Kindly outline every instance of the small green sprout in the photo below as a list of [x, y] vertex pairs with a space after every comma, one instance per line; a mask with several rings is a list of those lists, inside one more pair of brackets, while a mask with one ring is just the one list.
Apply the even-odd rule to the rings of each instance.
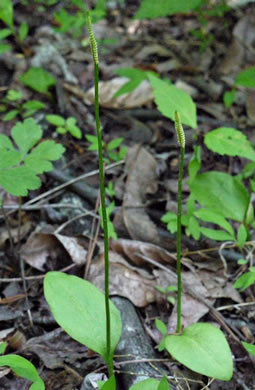
[[78, 139], [82, 139], [82, 132], [78, 126], [76, 124], [77, 120], [73, 117], [70, 117], [66, 119], [58, 115], [46, 115], [46, 120], [51, 124], [55, 126], [58, 134], [64, 134], [69, 133], [74, 137]]

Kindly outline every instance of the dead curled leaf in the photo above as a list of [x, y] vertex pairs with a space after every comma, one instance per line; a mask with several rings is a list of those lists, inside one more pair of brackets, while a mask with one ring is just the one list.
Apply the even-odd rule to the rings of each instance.
[[[21, 251], [21, 255], [25, 262], [34, 268], [40, 271], [45, 271], [45, 266], [50, 259], [56, 259], [61, 252], [63, 258], [63, 249], [70, 257], [72, 261], [76, 264], [80, 265], [86, 263], [87, 251], [87, 242], [85, 242], [83, 237], [71, 237], [53, 233], [47, 232], [36, 232], [31, 234], [26, 243], [22, 246]], [[53, 229], [50, 227], [51, 231]]]
[[[150, 303], [154, 302], [156, 297], [155, 280], [150, 277], [141, 276], [134, 267], [130, 267], [121, 256], [111, 251], [109, 252], [111, 266], [110, 279], [110, 294], [122, 296], [128, 298], [136, 307], [143, 307]], [[101, 254], [97, 260], [90, 265], [89, 280], [96, 286], [102, 290], [104, 289], [104, 254]]]
[[[152, 101], [153, 97], [152, 89], [150, 83], [146, 80], [142, 81], [142, 82], [136, 89], [129, 93], [120, 96], [116, 98], [114, 96], [117, 91], [126, 83], [130, 80], [124, 77], [117, 77], [109, 81], [103, 81], [99, 82], [99, 102], [100, 106], [107, 108], [122, 109], [128, 109], [142, 106]], [[91, 87], [85, 94], [83, 99], [86, 104], [90, 105], [94, 104], [94, 87]]]
[[118, 220], [118, 225], [124, 225], [130, 236], [135, 240], [139, 240], [156, 244], [159, 244], [160, 240], [159, 234], [156, 226], [147, 214], [145, 209], [146, 199], [146, 194], [157, 192], [157, 175], [156, 171], [157, 165], [156, 160], [148, 150], [138, 145], [136, 145], [129, 149], [126, 161], [126, 172], [128, 176], [126, 183], [123, 201], [123, 205], [122, 209], [117, 216], [115, 220]]

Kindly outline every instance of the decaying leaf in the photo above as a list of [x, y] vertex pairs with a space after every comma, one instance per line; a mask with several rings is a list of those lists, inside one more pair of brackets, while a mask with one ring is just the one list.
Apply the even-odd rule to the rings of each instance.
[[[156, 294], [155, 285], [155, 279], [148, 276], [143, 275], [133, 267], [128, 265], [126, 261], [121, 256], [114, 252], [110, 251], [109, 255], [110, 257], [110, 265], [111, 269], [110, 276], [110, 295], [119, 295], [128, 298], [136, 307], [143, 307], [155, 301]], [[89, 280], [96, 286], [102, 290], [104, 289], [104, 256], [102, 253], [98, 260], [91, 264], [89, 275]]]
[[[159, 234], [156, 226], [146, 213], [145, 209], [146, 199], [146, 194], [157, 192], [157, 176], [156, 172], [157, 164], [155, 158], [144, 148], [137, 145], [129, 149], [126, 165], [126, 171], [128, 175], [124, 195], [122, 213], [123, 222], [128, 233], [134, 240], [139, 240], [156, 244], [160, 242]], [[117, 216], [120, 220], [120, 215]]]
[[[114, 95], [123, 85], [129, 81], [129, 79], [124, 77], [117, 77], [109, 81], [99, 82], [99, 100], [100, 106], [107, 108], [122, 109], [128, 109], [132, 108], [139, 107], [152, 101], [153, 99], [152, 89], [150, 83], [145, 79], [135, 90], [130, 93], [125, 94], [115, 98]], [[91, 87], [84, 96], [85, 103], [90, 105], [94, 104], [94, 87]]]
[[72, 261], [77, 264], [83, 264], [86, 262], [87, 252], [87, 242], [84, 242], [84, 238], [73, 237], [65, 236], [59, 234], [43, 232], [37, 232], [32, 234], [31, 234], [26, 243], [22, 246], [21, 250], [21, 254], [25, 262], [29, 264], [32, 267], [37, 269], [41, 271], [45, 271], [45, 265], [49, 259], [55, 259], [62, 252], [62, 258], [65, 251], [69, 255]]

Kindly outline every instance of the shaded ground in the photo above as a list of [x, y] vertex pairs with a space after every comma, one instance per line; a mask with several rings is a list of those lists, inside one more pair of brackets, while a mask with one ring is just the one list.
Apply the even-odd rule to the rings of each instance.
[[[106, 154], [106, 184], [108, 188], [108, 202], [115, 201], [112, 219], [118, 238], [111, 241], [111, 294], [128, 298], [138, 310], [143, 324], [153, 346], [159, 343], [160, 335], [155, 326], [155, 318], [161, 318], [168, 326], [169, 333], [175, 331], [176, 309], [155, 287], [165, 288], [175, 284], [176, 238], [166, 230], [160, 218], [167, 210], [177, 211], [178, 147], [173, 124], [156, 110], [150, 87], [146, 82], [140, 90], [119, 100], [112, 97], [124, 81], [114, 72], [119, 68], [130, 67], [158, 72], [162, 78], [169, 79], [192, 96], [198, 108], [198, 128], [194, 131], [186, 128], [187, 144], [185, 159], [184, 190], [184, 206], [189, 193], [187, 165], [192, 155], [194, 142], [202, 147], [202, 171], [218, 170], [236, 175], [245, 166], [245, 159], [224, 157], [212, 153], [204, 146], [203, 137], [211, 129], [227, 126], [242, 130], [253, 143], [254, 137], [255, 107], [255, 93], [253, 89], [238, 88], [236, 103], [228, 109], [223, 104], [223, 93], [231, 90], [236, 76], [240, 71], [255, 64], [255, 8], [253, 4], [230, 10], [223, 16], [204, 14], [201, 22], [194, 13], [153, 20], [138, 21], [131, 18], [138, 8], [135, 1], [127, 1], [126, 6], [114, 5], [105, 18], [94, 26], [100, 52], [100, 80], [108, 83], [101, 86], [101, 120], [105, 144], [121, 136], [128, 151], [124, 161]], [[8, 352], [21, 354], [35, 363], [48, 389], [80, 389], [84, 377], [95, 370], [103, 371], [103, 362], [89, 350], [75, 342], [58, 327], [51, 315], [44, 298], [42, 283], [45, 273], [50, 270], [62, 270], [88, 279], [103, 290], [103, 255], [102, 232], [98, 223], [98, 191], [97, 156], [95, 151], [88, 150], [89, 142], [84, 138], [78, 140], [68, 135], [57, 135], [54, 128], [45, 119], [46, 114], [58, 114], [66, 117], [74, 116], [84, 134], [95, 134], [93, 98], [89, 90], [93, 85], [93, 65], [85, 31], [80, 38], [54, 32], [53, 28], [59, 23], [54, 17], [55, 5], [41, 15], [37, 4], [31, 4], [31, 9], [17, 2], [15, 6], [15, 22], [19, 24], [26, 19], [30, 33], [21, 48], [10, 37], [11, 51], [0, 55], [1, 77], [1, 99], [10, 88], [22, 91], [25, 99], [38, 99], [45, 103], [46, 107], [34, 116], [44, 128], [44, 137], [62, 142], [66, 148], [64, 158], [56, 164], [54, 171], [42, 177], [43, 187], [22, 200], [22, 211], [19, 222], [18, 213], [9, 209], [18, 207], [18, 200], [2, 192], [11, 235], [15, 245], [12, 250], [3, 214], [0, 228], [1, 260], [1, 304], [0, 308], [1, 338], [8, 342]], [[254, 360], [243, 349], [238, 340], [254, 343], [254, 288], [250, 288], [240, 295], [233, 287], [233, 282], [244, 269], [237, 265], [237, 259], [246, 255], [234, 247], [226, 248], [219, 257], [220, 244], [204, 238], [196, 241], [189, 237], [183, 236], [183, 279], [184, 283], [183, 304], [183, 326], [199, 321], [210, 321], [222, 327], [230, 343], [235, 361], [235, 372], [232, 381], [228, 383], [215, 381], [206, 387], [207, 379], [191, 373], [171, 361], [163, 363], [172, 376], [171, 384], [179, 389], [255, 389]], [[42, 67], [58, 78], [50, 96], [37, 94], [19, 82], [19, 76], [32, 65]], [[0, 389], [20, 390], [29, 388], [25, 380], [3, 373]], [[8, 135], [16, 121], [0, 121], [0, 132]], [[24, 264], [27, 288], [26, 300], [20, 270], [19, 247], [21, 260]], [[69, 180], [87, 174], [85, 178], [70, 186]], [[167, 355], [161, 353], [153, 357], [167, 359]], [[227, 261], [227, 270], [223, 268], [222, 257]], [[143, 347], [139, 359], [145, 358]], [[69, 12], [77, 12], [74, 6]]]

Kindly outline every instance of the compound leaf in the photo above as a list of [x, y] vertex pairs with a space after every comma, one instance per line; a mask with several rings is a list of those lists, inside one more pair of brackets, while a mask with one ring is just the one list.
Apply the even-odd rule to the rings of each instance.
[[19, 148], [19, 149], [23, 155], [23, 156], [41, 139], [42, 135], [42, 130], [40, 126], [36, 123], [34, 119], [30, 118], [26, 119], [25, 119], [23, 123], [19, 122], [12, 128], [11, 133], [12, 137]]
[[4, 188], [6, 191], [15, 196], [25, 196], [28, 194], [28, 190], [34, 190], [40, 187], [41, 183], [40, 179], [36, 175], [35, 173], [28, 168], [24, 166], [20, 166], [10, 169], [0, 170], [0, 186]]

